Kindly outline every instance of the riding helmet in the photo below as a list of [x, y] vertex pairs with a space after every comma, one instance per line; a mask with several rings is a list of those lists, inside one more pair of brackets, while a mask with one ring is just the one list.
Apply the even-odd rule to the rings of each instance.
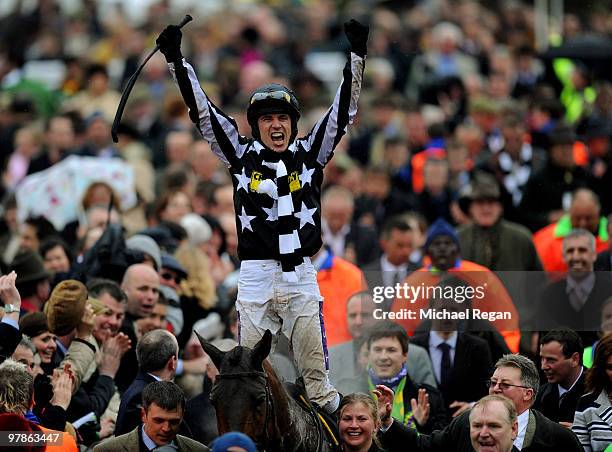
[[289, 142], [292, 143], [297, 135], [297, 123], [301, 115], [299, 102], [292, 91], [281, 84], [271, 83], [262, 86], [256, 89], [250, 96], [247, 111], [247, 118], [251, 128], [252, 136], [258, 140], [260, 136], [257, 122], [259, 117], [265, 114], [275, 114], [284, 113], [289, 114], [292, 124], [291, 136]]

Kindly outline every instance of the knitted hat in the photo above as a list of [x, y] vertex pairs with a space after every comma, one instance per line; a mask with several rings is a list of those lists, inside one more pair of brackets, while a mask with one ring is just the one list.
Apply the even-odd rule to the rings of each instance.
[[47, 316], [42, 312], [31, 312], [26, 314], [19, 319], [19, 328], [21, 333], [26, 335], [31, 338], [39, 335], [49, 331]]
[[156, 266], [156, 270], [159, 270], [161, 267], [161, 252], [159, 246], [154, 239], [147, 235], [141, 234], [136, 234], [126, 240], [126, 247], [129, 249], [137, 250], [150, 256], [154, 261]]
[[207, 242], [212, 237], [212, 230], [209, 224], [199, 215], [192, 213], [183, 216], [180, 221], [180, 225], [187, 231], [188, 239], [191, 246], [199, 246]]
[[69, 334], [72, 330], [78, 326], [85, 311], [85, 304], [87, 300], [87, 289], [81, 282], [74, 280], [64, 280], [57, 285], [53, 290], [45, 306], [44, 310], [47, 315], [49, 327], [49, 331], [59, 336]]
[[50, 274], [45, 269], [43, 260], [36, 252], [29, 250], [25, 250], [18, 253], [10, 265], [10, 270], [17, 273], [16, 285], [50, 278]]
[[457, 234], [454, 228], [447, 222], [443, 219], [439, 217], [430, 227], [427, 232], [427, 238], [424, 247], [425, 250], [427, 250], [431, 244], [434, 239], [440, 236], [447, 236], [451, 238], [455, 244], [459, 247], [459, 239]]
[[244, 449], [248, 452], [257, 452], [256, 447], [252, 439], [243, 433], [239, 432], [230, 432], [221, 436], [214, 441], [213, 445], [212, 452], [225, 452], [231, 447], [240, 447]]

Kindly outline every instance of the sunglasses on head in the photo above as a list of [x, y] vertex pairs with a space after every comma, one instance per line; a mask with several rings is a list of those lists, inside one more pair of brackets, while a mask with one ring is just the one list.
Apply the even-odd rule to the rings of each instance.
[[250, 104], [260, 101], [268, 99], [283, 100], [288, 103], [291, 103], [291, 99], [289, 94], [284, 91], [273, 91], [271, 92], [260, 92], [256, 93], [251, 97]]
[[173, 281], [177, 284], [179, 284], [181, 283], [183, 279], [181, 276], [177, 275], [173, 275], [172, 273], [166, 272], [162, 272], [160, 275], [161, 278], [167, 280], [175, 280]]

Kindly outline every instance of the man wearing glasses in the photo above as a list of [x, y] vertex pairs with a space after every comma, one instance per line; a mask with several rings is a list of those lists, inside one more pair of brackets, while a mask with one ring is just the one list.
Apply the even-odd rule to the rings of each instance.
[[339, 406], [339, 395], [329, 381], [327, 351], [322, 313], [322, 298], [317, 284], [316, 273], [310, 259], [322, 246], [321, 231], [320, 199], [323, 169], [333, 155], [333, 151], [356, 114], [367, 49], [368, 27], [352, 20], [344, 25], [351, 52], [343, 72], [343, 80], [335, 96], [333, 104], [305, 137], [297, 138], [300, 106], [293, 92], [284, 86], [276, 83], [264, 85], [253, 92], [248, 102], [247, 115], [253, 139], [240, 135], [236, 122], [214, 105], [203, 91], [193, 69], [182, 56], [180, 47], [182, 35], [178, 26], [169, 26], [162, 32], [157, 41], [188, 108], [190, 117], [213, 151], [227, 167], [232, 177], [234, 193], [233, 197], [238, 235], [238, 254], [241, 260], [241, 266], [236, 306], [239, 316], [239, 336], [241, 345], [253, 347], [268, 328], [275, 335], [284, 334], [290, 341], [298, 367], [305, 380], [306, 390], [311, 400], [331, 414]]
[[[497, 361], [493, 375], [487, 382], [490, 395], [501, 395], [511, 400], [518, 415], [518, 431], [513, 443], [516, 448], [524, 452], [551, 452], [555, 451], [578, 452], [583, 450], [577, 438], [571, 431], [552, 421], [537, 411], [531, 409], [539, 387], [539, 376], [536, 366], [530, 359], [518, 354], [505, 355]], [[432, 435], [417, 435], [389, 417], [391, 400], [393, 396], [392, 391], [379, 386], [378, 390], [382, 394], [378, 401], [380, 414], [383, 421], [380, 436], [383, 446], [390, 450], [401, 445], [406, 450], [426, 451], [441, 450], [449, 450], [471, 452], [469, 411], [455, 418], [444, 430], [434, 432]]]

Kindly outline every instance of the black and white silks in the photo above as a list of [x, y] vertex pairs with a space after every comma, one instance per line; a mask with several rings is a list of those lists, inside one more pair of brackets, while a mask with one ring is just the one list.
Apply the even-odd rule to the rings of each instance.
[[294, 270], [307, 257], [314, 255], [322, 246], [321, 231], [320, 202], [323, 168], [331, 158], [335, 148], [356, 114], [365, 60], [352, 52], [343, 71], [343, 80], [335, 96], [333, 104], [305, 137], [296, 139], [285, 152], [276, 153], [264, 146], [260, 141], [240, 136], [235, 120], [224, 113], [210, 101], [201, 88], [193, 68], [183, 59], [181, 65], [170, 63], [169, 67], [188, 107], [191, 120], [195, 123], [204, 139], [210, 143], [212, 150], [228, 168], [232, 178], [234, 189], [234, 206], [237, 218], [238, 242], [238, 254], [241, 260], [275, 259], [281, 262], [284, 278], [289, 281], [298, 280]]

